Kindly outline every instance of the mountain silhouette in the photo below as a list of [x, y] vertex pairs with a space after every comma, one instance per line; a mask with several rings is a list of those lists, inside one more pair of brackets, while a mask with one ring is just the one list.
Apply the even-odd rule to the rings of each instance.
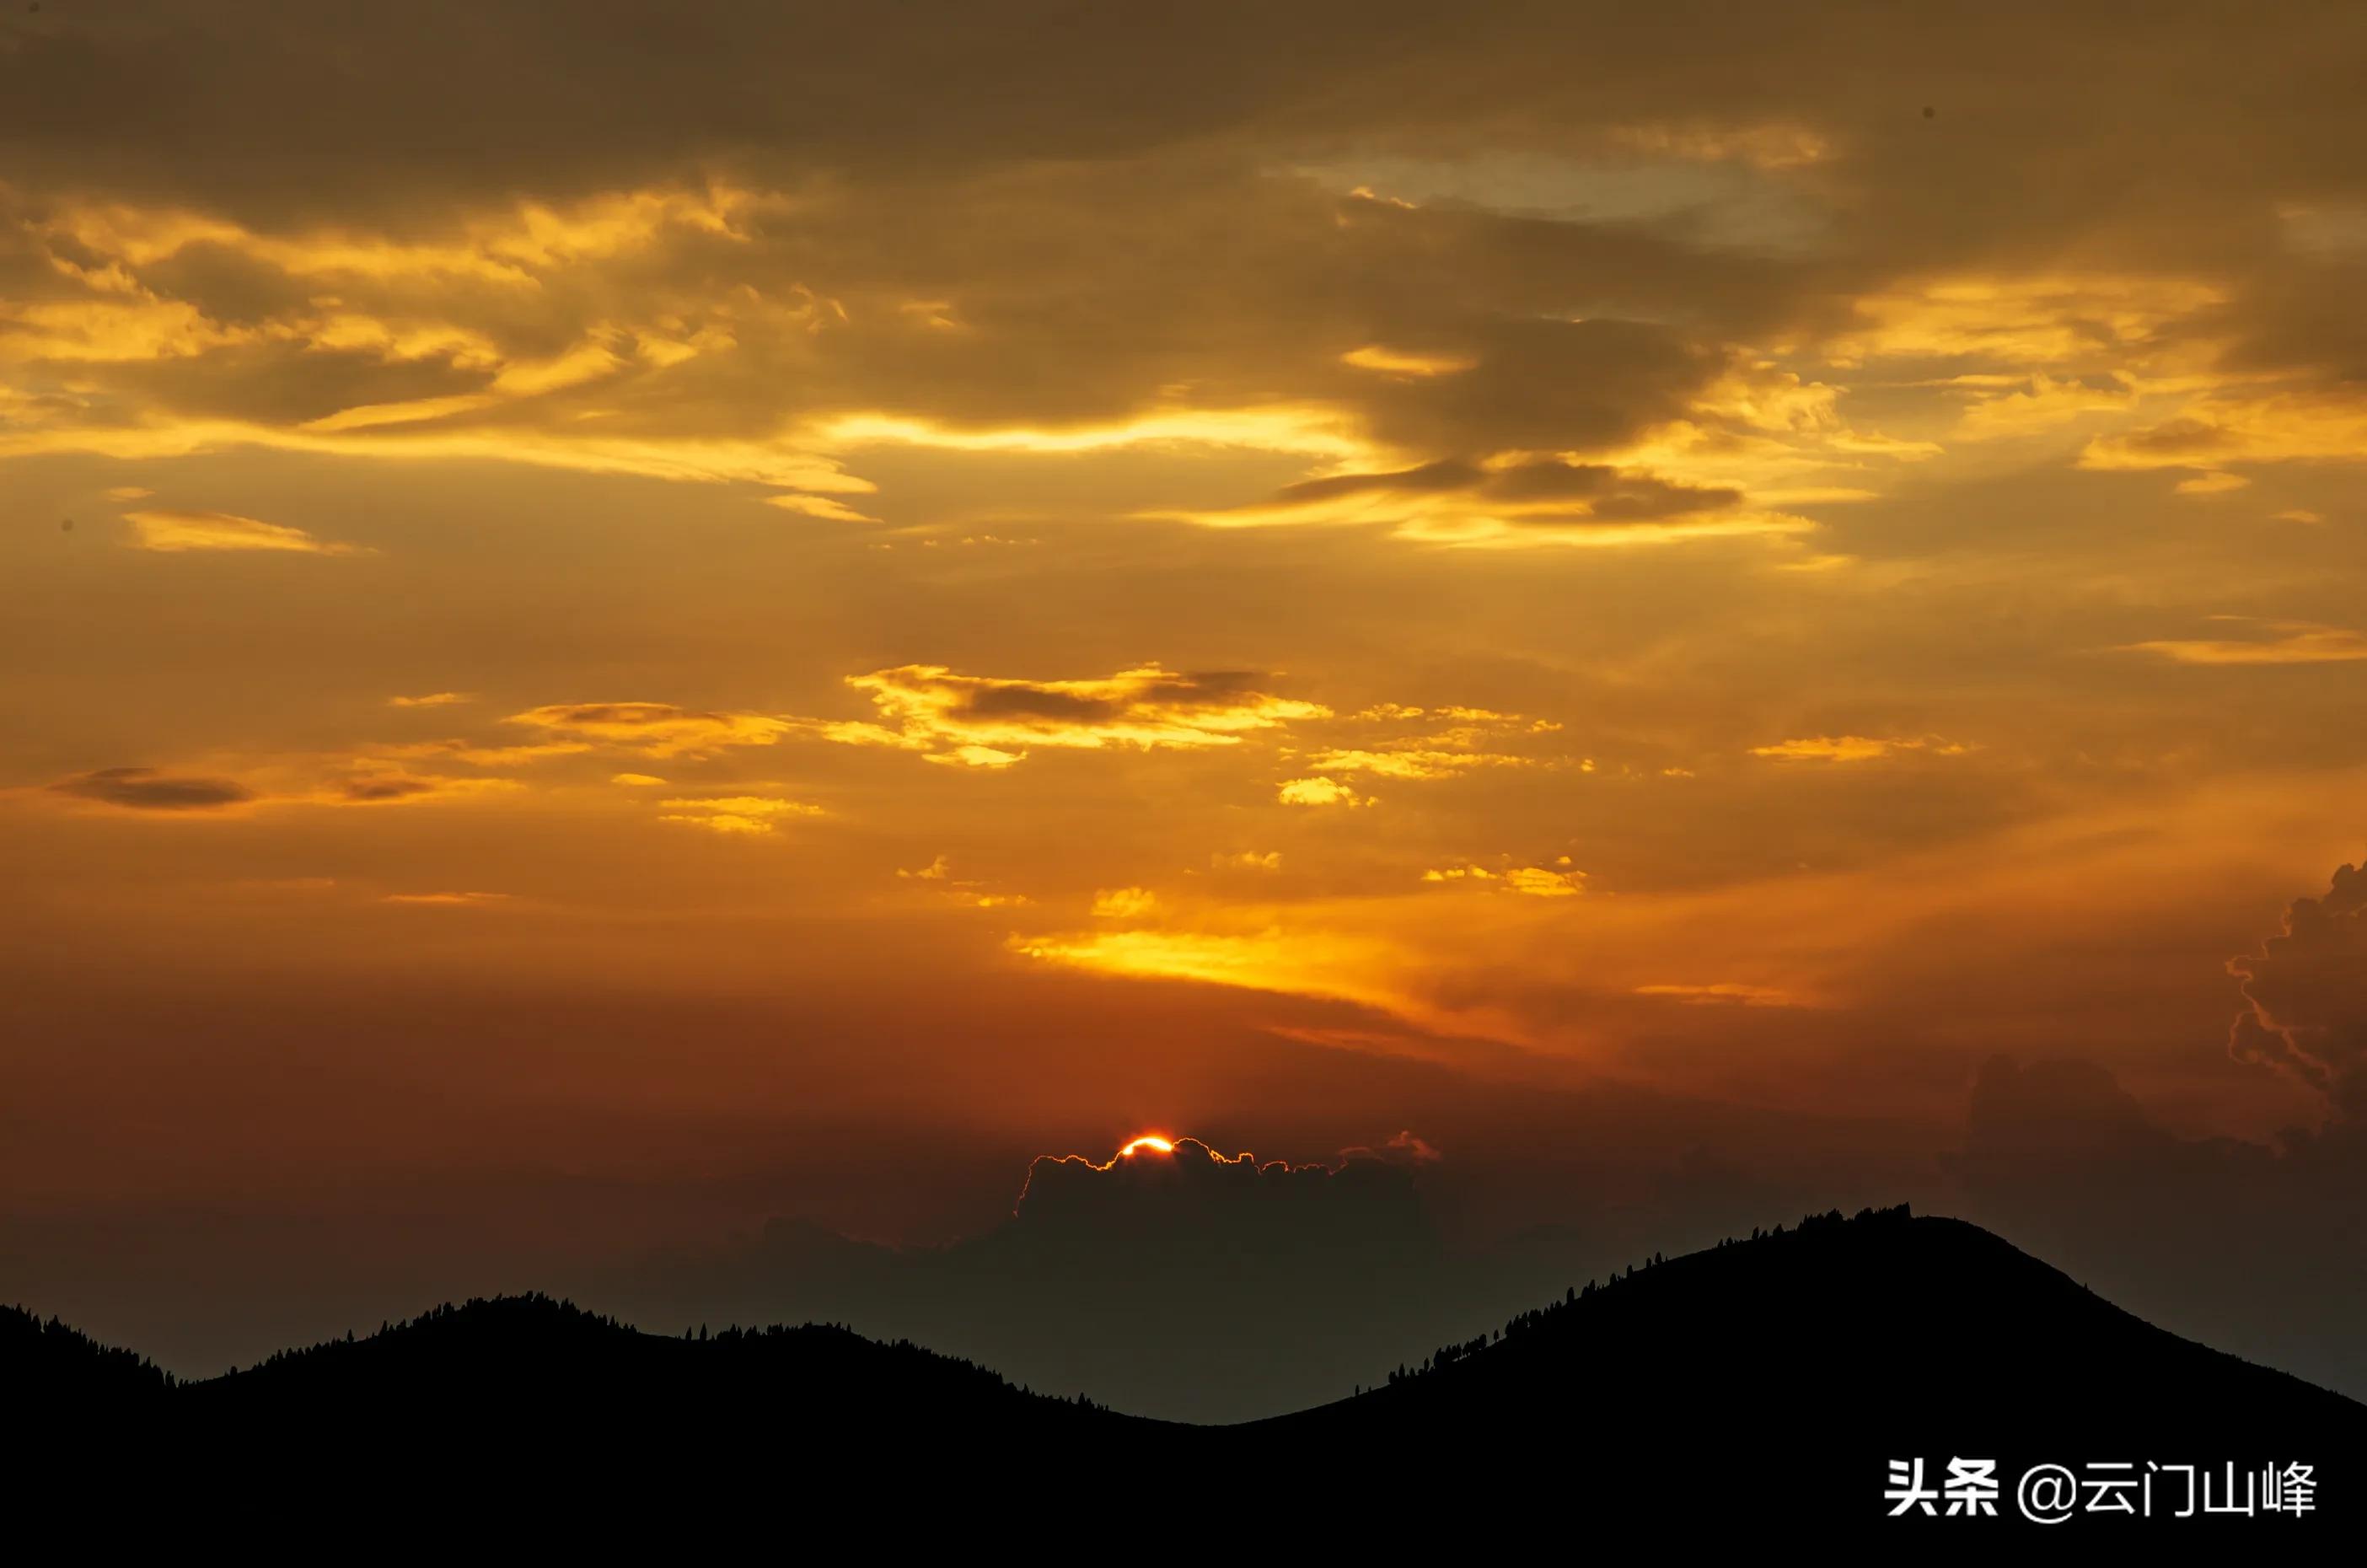
[[[1745, 1507], [1767, 1519], [1897, 1528], [1882, 1498], [1891, 1461], [1920, 1460], [1933, 1487], [1954, 1458], [1993, 1460], [2006, 1482], [2001, 1515], [2013, 1515], [2012, 1480], [2033, 1466], [2056, 1463], [2090, 1478], [2146, 1480], [2148, 1466], [2235, 1467], [2234, 1486], [2267, 1465], [2310, 1464], [2316, 1492], [2312, 1514], [2274, 1522], [2359, 1530], [2367, 1518], [2367, 1405], [2156, 1329], [1988, 1232], [1957, 1220], [1910, 1217], [1903, 1207], [1845, 1219], [1837, 1211], [1666, 1262], [1650, 1261], [1403, 1369], [1377, 1392], [1238, 1428], [1249, 1445], [1276, 1453], [1319, 1449], [1366, 1459], [1408, 1448], [1481, 1450], [1494, 1481], [1546, 1475], [1656, 1508]], [[2262, 1527], [2262, 1517], [2203, 1516], [2200, 1509], [2180, 1528]], [[2152, 1471], [2159, 1495], [2176, 1504], [2182, 1481]], [[2084, 1533], [2122, 1524], [2115, 1517], [2066, 1520]]]
[[[109, 1475], [157, 1473], [220, 1487], [251, 1473], [374, 1475], [421, 1463], [513, 1485], [693, 1470], [707, 1485], [823, 1482], [849, 1503], [892, 1484], [932, 1490], [1090, 1485], [1081, 1496], [1328, 1508], [1435, 1525], [1475, 1507], [1492, 1522], [1646, 1522], [1670, 1537], [1742, 1539], [1770, 1526], [1834, 1526], [1898, 1541], [2031, 1526], [2016, 1514], [2014, 1480], [2035, 1464], [2152, 1484], [2167, 1517], [2194, 1485], [2183, 1465], [2238, 1486], [2297, 1463], [2310, 1467], [2312, 1511], [2127, 1519], [2083, 1513], [2067, 1524], [2088, 1540], [2115, 1528], [2354, 1532], [2367, 1517], [2367, 1406], [2155, 1329], [1977, 1226], [1898, 1210], [1825, 1215], [1579, 1286], [1499, 1327], [1375, 1371], [1374, 1386], [1317, 1408], [1233, 1426], [1196, 1426], [1130, 1417], [1078, 1397], [1025, 1390], [975, 1364], [826, 1325], [652, 1335], [541, 1295], [470, 1301], [203, 1381], [176, 1381], [137, 1358], [21, 1312], [0, 1312], [0, 1378], [12, 1393], [13, 1435], [50, 1434], [64, 1452], [106, 1454]], [[1889, 1517], [1893, 1463], [1917, 1461], [1935, 1492], [1956, 1459], [1998, 1461], [1999, 1517]]]

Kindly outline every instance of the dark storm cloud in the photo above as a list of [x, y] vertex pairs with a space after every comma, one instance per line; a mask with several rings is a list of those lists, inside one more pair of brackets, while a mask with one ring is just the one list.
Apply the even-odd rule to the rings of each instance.
[[[1477, 121], [1509, 138], [1648, 119], [1750, 121], [1804, 112], [1861, 156], [1897, 171], [1896, 203], [1968, 233], [2111, 189], [2139, 210], [2169, 197], [2117, 179], [2139, 149], [2191, 155], [2203, 184], [2273, 148], [2301, 190], [2360, 173], [2363, 154], [2336, 133], [2355, 108], [2355, 82], [2338, 67], [2359, 35], [2348, 7], [2314, 7], [2282, 17], [2269, 39], [2245, 17], [2197, 4], [2150, 7], [2141, 29], [2115, 12], [2030, 5], [1916, 9], [1836, 4], [1816, 25], [1708, 4], [1585, 9], [1523, 4], [1478, 6], [1452, 16], [1413, 4], [1212, 4], [1175, 12], [1036, 3], [966, 6], [584, 5], [556, 28], [540, 6], [439, 0], [391, 13], [181, 1], [122, 10], [61, 7], [11, 17], [0, 63], [0, 139], [19, 166], [266, 201], [315, 199], [363, 174], [381, 187], [479, 181], [489, 188], [622, 178], [659, 162], [782, 151], [797, 165], [888, 170], [936, 164], [1122, 155], [1244, 125], [1315, 140], [1389, 128], [1416, 144]], [[2043, 186], [2004, 178], [2007, 157], [2068, 147]], [[2282, 69], [2230, 70], [2236, 42]], [[2221, 145], [2233, 123], [2248, 144]]]
[[[799, 417], [878, 409], [953, 424], [1118, 420], [1176, 388], [1196, 407], [1308, 399], [1343, 408], [1409, 457], [1501, 450], [1604, 451], [1679, 418], [1718, 435], [1711, 385], [1750, 369], [1734, 344], [1849, 330], [1865, 291], [1904, 278], [2015, 267], [2212, 272], [2223, 285], [2213, 324], [2250, 354], [2356, 369], [2356, 344], [2308, 325], [2340, 317], [2357, 273], [2343, 219], [2367, 181], [2354, 94], [2329, 70], [2361, 25], [2332, 8], [2245, 32], [2237, 74], [2216, 11], [2166, 6], [2143, 32], [2059, 7], [1918, 14], [1840, 5], [1812, 29], [1716, 7], [1562, 8], [1215, 5], [1175, 15], [1054, 6], [578, 7], [561, 29], [537, 6], [430, 5], [391, 17], [228, 4], [11, 17], [0, 28], [0, 135], [17, 221], [42, 229], [25, 290], [74, 292], [110, 312], [101, 353], [48, 324], [23, 352], [98, 409], [109, 399], [289, 426], [345, 408], [436, 404], [369, 427], [388, 445], [468, 430], [538, 432], [565, 440], [770, 437]], [[620, 250], [610, 220], [571, 202], [729, 187], [753, 204], [671, 216]], [[1812, 239], [1774, 248], [1704, 217], [1736, 190], [1777, 195], [1814, 216]], [[1363, 164], [1410, 158], [1475, 172], [1437, 196], [1349, 195]], [[1395, 378], [1341, 362], [1370, 346], [1464, 361], [1456, 373]], [[1628, 210], [1592, 174], [1605, 157], [1654, 168], [1661, 206]], [[77, 217], [119, 202], [174, 219], [119, 244]], [[1523, 158], [1553, 170], [1542, 192], [1487, 172]], [[1630, 518], [1666, 515], [1641, 496], [1611, 508]], [[493, 221], [529, 206], [539, 215], [516, 234]]]
[[788, 165], [891, 172], [918, 165], [1124, 153], [1285, 106], [1309, 86], [1476, 30], [1424, 6], [1324, 4], [1278, 9], [1217, 4], [1183, 16], [1036, 2], [986, 8], [936, 2], [881, 8], [838, 0], [791, 8], [708, 0], [657, 10], [605, 0], [572, 8], [563, 28], [533, 5], [430, 2], [393, 17], [367, 10], [293, 11], [260, 4], [167, 4], [122, 14], [13, 16], [0, 54], [0, 145], [51, 169], [174, 192], [203, 191], [257, 207], [315, 202], [364, 170], [379, 191], [578, 187], [682, 162], [781, 155]]
[[[1038, 1390], [1087, 1390], [1127, 1409], [1186, 1419], [1238, 1420], [1327, 1399], [1378, 1379], [1411, 1351], [1467, 1334], [1503, 1284], [1500, 1268], [1453, 1267], [1426, 1210], [1414, 1166], [1354, 1156], [1331, 1168], [1215, 1155], [1196, 1141], [1178, 1140], [1172, 1154], [1146, 1149], [1097, 1165], [1075, 1157], [1036, 1159], [1012, 1219], [987, 1233], [938, 1250], [871, 1248], [809, 1224], [775, 1221], [755, 1243], [712, 1259], [664, 1261], [608, 1283], [604, 1295], [653, 1323], [684, 1314], [762, 1321], [807, 1312], [978, 1356]], [[1564, 1282], [1541, 1266], [1526, 1272], [1522, 1292], [1541, 1300]]]
[[170, 812], [211, 810], [255, 800], [253, 793], [232, 780], [170, 775], [150, 767], [116, 767], [92, 771], [48, 786], [57, 793], [127, 809]]
[[1602, 449], [1615, 447], [1686, 411], [1725, 367], [1723, 356], [1658, 323], [1596, 319], [1581, 321], [1508, 321], [1480, 324], [1467, 334], [1475, 354], [1471, 368], [1457, 373], [1387, 383], [1366, 395], [1375, 426], [1384, 439], [1428, 449]]
[[2107, 1068], [2083, 1061], [2016, 1062], [2000, 1056], [1983, 1067], [1972, 1092], [1963, 1154], [1951, 1159], [1966, 1214], [2067, 1271], [2118, 1304], [2169, 1330], [2355, 1394], [2367, 1388], [2367, 1360], [2356, 1326], [2367, 1314], [2367, 1138], [2357, 1121], [2336, 1122], [2322, 1132], [2288, 1131], [2280, 1149], [2225, 1138], [2184, 1138], [2155, 1123]]
[[1277, 1244], [1299, 1245], [1301, 1228], [1335, 1233], [1398, 1232], [1410, 1238], [1424, 1232], [1410, 1175], [1405, 1168], [1372, 1158], [1351, 1159], [1338, 1167], [1258, 1161], [1249, 1153], [1225, 1157], [1196, 1140], [1182, 1139], [1167, 1153], [1148, 1148], [1097, 1165], [1076, 1155], [1034, 1161], [1014, 1213], [1030, 1235], [1071, 1235], [1088, 1253], [1110, 1244], [1127, 1250], [1172, 1243], [1171, 1226], [1188, 1233], [1224, 1224], [1240, 1245], [1249, 1227], [1274, 1229]]
[[2229, 1048], [2237, 1060], [2270, 1063], [2298, 1077], [2327, 1096], [2340, 1114], [2367, 1125], [2367, 867], [2345, 865], [2335, 870], [2328, 892], [2321, 897], [2296, 899], [2289, 908], [2282, 932], [2265, 939], [2259, 953], [2230, 960], [2229, 971], [2238, 978], [2248, 1008], [2235, 1019]]

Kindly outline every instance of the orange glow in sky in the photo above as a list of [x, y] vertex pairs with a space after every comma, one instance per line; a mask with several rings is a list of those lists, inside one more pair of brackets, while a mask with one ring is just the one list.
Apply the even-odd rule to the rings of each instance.
[[[1346, 50], [1329, 6], [1144, 7], [1058, 34], [941, 4], [960, 50], [919, 53], [858, 6], [816, 48], [787, 7], [720, 0], [658, 72], [629, 27], [549, 28], [546, 6], [472, 4], [470, 40], [243, 1], [100, 7], [16, 3], [0, 23], [0, 1212], [6, 1297], [198, 1370], [267, 1355], [297, 1332], [190, 1337], [312, 1279], [311, 1338], [499, 1279], [542, 1285], [784, 1216], [885, 1244], [932, 1245], [1008, 1221], [1025, 1160], [1082, 1184], [1116, 1127], [1168, 1120], [1104, 1157], [1155, 1204], [1218, 1163], [1385, 1161], [1453, 1187], [1455, 1225], [1670, 1241], [1778, 1218], [1685, 1175], [1708, 1157], [1738, 1186], [1972, 1214], [1972, 1172], [2019, 1170], [2007, 1111], [2238, 1141], [2263, 1163], [2285, 1128], [2357, 1123], [2367, 1096], [2367, 960], [2308, 937], [2249, 983], [2285, 912], [2367, 846], [2367, 378], [2366, 104], [2328, 65], [2367, 51], [2367, 7], [2282, 7], [2273, 27], [2035, 6], [2046, 47], [2003, 49], [1992, 12], [1762, 28], [1711, 51], [1682, 6], [1600, 7], [1616, 25], [1435, 27], [1421, 7], [1367, 6]], [[171, 105], [92, 133], [80, 104]], [[813, 115], [858, 78], [875, 117]]]

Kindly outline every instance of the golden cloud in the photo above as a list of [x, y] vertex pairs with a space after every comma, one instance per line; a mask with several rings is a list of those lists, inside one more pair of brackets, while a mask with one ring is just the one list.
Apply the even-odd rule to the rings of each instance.
[[660, 801], [661, 821], [685, 824], [729, 836], [756, 836], [775, 834], [780, 820], [801, 817], [817, 817], [828, 814], [819, 806], [783, 798], [746, 795], [670, 799]]
[[926, 867], [897, 869], [897, 879], [929, 883], [932, 898], [970, 909], [986, 909], [1029, 906], [1033, 901], [1024, 895], [992, 891], [983, 881], [956, 875], [949, 858], [940, 853]]
[[1093, 750], [1120, 746], [1142, 750], [1232, 745], [1250, 733], [1331, 715], [1323, 706], [1260, 690], [1261, 676], [1244, 671], [1174, 672], [1152, 663], [1104, 678], [1043, 681], [960, 675], [942, 665], [907, 665], [849, 677], [846, 684], [869, 695], [882, 722], [800, 720], [785, 726], [824, 741], [924, 752], [932, 762], [995, 769], [1023, 761], [1032, 747]]
[[1118, 977], [1187, 981], [1348, 1002], [1386, 1010], [1402, 1010], [1404, 996], [1375, 977], [1387, 973], [1389, 949], [1384, 944], [1340, 934], [1291, 931], [1278, 926], [1249, 934], [1128, 929], [1069, 936], [1012, 937], [1011, 950], [1034, 960]]
[[133, 548], [158, 552], [251, 551], [339, 555], [370, 553], [362, 547], [318, 540], [304, 529], [227, 513], [177, 510], [142, 510], [124, 515], [134, 529]]
[[2367, 659], [2367, 635], [2358, 631], [2304, 622], [2275, 621], [2260, 623], [2278, 635], [2257, 640], [2154, 640], [2126, 645], [2126, 651], [2147, 653], [2180, 664], [2206, 665], [2276, 665], [2351, 662]]
[[1972, 747], [1935, 736], [1911, 737], [1873, 737], [1847, 734], [1789, 739], [1770, 744], [1750, 748], [1750, 755], [1786, 761], [1861, 762], [1887, 758], [1904, 752], [1920, 752], [1933, 756], [1951, 756], [1965, 755]]
[[1283, 804], [1308, 807], [1335, 806], [1353, 809], [1378, 804], [1376, 797], [1366, 796], [1331, 778], [1309, 777], [1286, 780], [1278, 787], [1277, 799]]
[[1161, 902], [1157, 894], [1142, 886], [1098, 890], [1093, 896], [1092, 913], [1096, 919], [1138, 920], [1150, 916], [1160, 909]]
[[655, 757], [703, 756], [729, 747], [771, 745], [794, 727], [789, 722], [755, 713], [691, 710], [663, 702], [625, 701], [549, 704], [508, 716], [504, 722], [540, 729], [583, 745], [599, 745]]
[[1383, 722], [1425, 718], [1453, 721], [1444, 729], [1387, 739], [1372, 745], [1326, 748], [1309, 756], [1305, 765], [1318, 775], [1364, 775], [1406, 780], [1429, 780], [1453, 778], [1481, 769], [1521, 768], [1559, 766], [1564, 759], [1541, 757], [1501, 748], [1522, 738], [1553, 734], [1562, 727], [1556, 722], [1469, 707], [1411, 707], [1388, 702], [1366, 709], [1354, 715], [1359, 721]]
[[1318, 773], [1366, 774], [1399, 779], [1425, 780], [1455, 777], [1477, 769], [1497, 767], [1527, 767], [1540, 765], [1536, 759], [1507, 754], [1410, 747], [1378, 751], [1353, 749], [1327, 750], [1311, 756], [1307, 765]]
[[1475, 864], [1424, 870], [1421, 880], [1432, 883], [1456, 883], [1489, 884], [1507, 893], [1552, 898], [1575, 896], [1585, 892], [1586, 873], [1572, 868], [1569, 857], [1561, 857], [1554, 866], [1514, 866], [1493, 871]]
[[2042, 371], [2026, 377], [1961, 376], [1941, 384], [1969, 392], [1973, 399], [1957, 422], [1956, 436], [1965, 441], [1984, 441], [2022, 437], [2043, 432], [2095, 414], [2125, 415], [2137, 404], [2136, 388], [2119, 377], [2107, 378], [2101, 386], [2075, 379], [2057, 379]]
[[2172, 418], [2135, 430], [2098, 437], [2082, 449], [2081, 467], [2101, 470], [2202, 469], [2223, 472], [2227, 465], [2310, 461], [2357, 462], [2367, 457], [2367, 399], [2349, 391], [2315, 389], [2251, 395], [2227, 394], [2192, 403]]
[[2225, 302], [2225, 289], [2203, 278], [2137, 274], [1958, 275], [1862, 296], [1852, 303], [1856, 324], [1822, 346], [1827, 362], [1847, 366], [1875, 358], [1968, 358], [1989, 362], [2058, 367], [2110, 355], [2117, 364], [2150, 347], [2169, 324]]

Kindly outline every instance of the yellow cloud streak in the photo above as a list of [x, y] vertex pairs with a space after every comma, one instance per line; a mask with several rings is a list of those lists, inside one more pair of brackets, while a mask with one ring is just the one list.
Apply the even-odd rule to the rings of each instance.
[[334, 555], [369, 554], [363, 547], [319, 540], [304, 529], [227, 513], [158, 509], [133, 512], [124, 515], [134, 529], [133, 548], [154, 552], [221, 551], [271, 551]]
[[921, 418], [878, 413], [839, 415], [813, 422], [806, 430], [811, 444], [824, 450], [875, 445], [907, 445], [960, 451], [1057, 454], [1117, 450], [1148, 446], [1203, 446], [1236, 448], [1337, 459], [1373, 459], [1375, 449], [1354, 433], [1353, 418], [1341, 410], [1315, 404], [1283, 404], [1239, 409], [1180, 409], [1147, 414], [1122, 422], [1051, 427], [1010, 426], [966, 428]]
[[2154, 640], [2126, 645], [2128, 651], [2147, 653], [2180, 664], [2205, 665], [2285, 665], [2367, 660], [2367, 635], [2353, 630], [2294, 623], [2276, 623], [2287, 635], [2266, 641], [2214, 640]]

